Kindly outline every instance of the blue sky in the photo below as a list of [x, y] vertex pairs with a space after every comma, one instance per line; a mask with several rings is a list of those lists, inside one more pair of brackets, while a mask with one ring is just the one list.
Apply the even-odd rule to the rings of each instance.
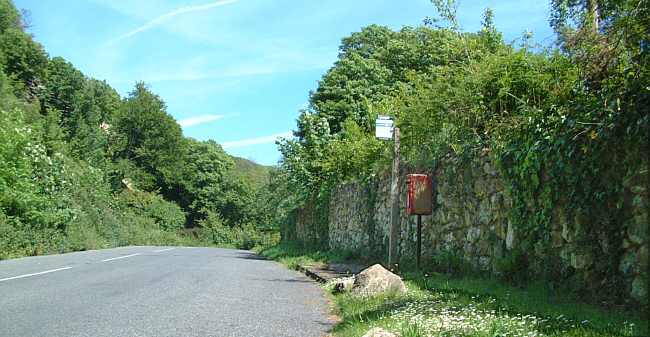
[[[133, 88], [136, 81], [143, 80], [167, 103], [169, 113], [183, 126], [184, 134], [201, 140], [212, 139], [220, 143], [231, 154], [251, 159], [263, 164], [275, 164], [280, 157], [273, 141], [279, 136], [289, 136], [300, 109], [306, 106], [309, 91], [315, 89], [320, 78], [336, 59], [340, 39], [364, 26], [375, 23], [398, 29], [406, 25], [419, 25], [426, 16], [435, 16], [435, 10], [428, 0], [301, 0], [67, 0], [55, 1], [33, 0], [14, 0], [16, 5], [31, 12], [32, 27], [30, 31], [51, 56], [62, 56], [87, 75], [108, 82], [124, 96]], [[546, 45], [552, 42], [553, 34], [548, 25], [548, 0], [512, 0], [476, 1], [460, 1], [459, 20], [465, 31], [479, 30], [482, 11], [487, 7], [494, 9], [496, 26], [508, 42], [520, 38], [525, 30], [532, 32], [536, 41]]]

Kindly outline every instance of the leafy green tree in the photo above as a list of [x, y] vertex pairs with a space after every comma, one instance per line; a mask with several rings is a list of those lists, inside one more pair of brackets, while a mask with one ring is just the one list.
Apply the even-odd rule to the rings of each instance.
[[220, 203], [218, 200], [223, 197], [224, 189], [224, 182], [227, 171], [233, 167], [233, 161], [223, 150], [220, 145], [211, 140], [202, 142], [190, 138], [186, 139], [188, 151], [185, 160], [186, 164], [183, 179], [183, 184], [180, 189], [185, 193], [179, 193], [181, 204], [190, 210], [190, 222], [195, 222], [206, 217], [208, 211], [219, 212]]
[[[328, 71], [319, 82], [317, 90], [310, 95], [310, 106], [316, 112], [318, 116], [326, 119], [332, 134], [338, 133], [341, 129], [343, 122], [349, 118], [353, 119], [361, 126], [370, 131], [372, 123], [368, 110], [368, 102], [379, 99], [390, 92], [392, 85], [391, 72], [377, 60], [370, 58], [365, 58], [356, 52], [352, 52], [336, 62], [335, 66]], [[298, 134], [301, 138], [303, 131], [299, 125]]]
[[19, 12], [16, 8], [11, 0], [0, 0], [0, 34], [4, 33], [7, 29], [14, 28], [21, 28], [21, 16]]
[[67, 137], [65, 132], [60, 125], [61, 113], [55, 109], [47, 109], [45, 116], [43, 118], [42, 123], [43, 141], [47, 149], [49, 155], [54, 155], [54, 153], [69, 153], [69, 145], [67, 142]]
[[83, 87], [74, 95], [73, 108], [69, 118], [68, 136], [75, 150], [75, 155], [79, 158], [86, 160], [92, 164], [102, 168], [106, 169], [108, 164], [107, 161], [111, 150], [108, 145], [114, 116], [120, 107], [121, 102], [118, 93], [104, 82], [92, 79], [84, 82]]
[[61, 57], [55, 57], [48, 62], [46, 80], [46, 93], [45, 104], [47, 108], [54, 108], [61, 112], [62, 119], [62, 123], [68, 131], [74, 132], [74, 123], [72, 120], [72, 114], [75, 102], [75, 97], [81, 90], [84, 86], [86, 80], [83, 74], [70, 63]]
[[0, 36], [0, 51], [3, 55], [3, 71], [11, 78], [17, 81], [15, 84], [16, 88], [15, 93], [19, 96], [23, 96], [29, 98], [33, 98], [42, 95], [42, 87], [47, 69], [48, 57], [41, 45], [36, 42], [28, 35], [18, 28], [7, 28]]
[[503, 37], [501, 33], [496, 29], [494, 22], [494, 14], [491, 8], [486, 8], [483, 15], [482, 26], [479, 36], [483, 39], [488, 48], [490, 52], [496, 52], [499, 47], [503, 45]]
[[339, 59], [343, 59], [354, 54], [356, 54], [364, 58], [371, 58], [386, 47], [391, 40], [398, 34], [386, 26], [381, 26], [373, 24], [363, 28], [360, 32], [354, 32], [348, 37], [343, 38], [339, 50]]
[[[143, 83], [139, 82], [123, 103], [115, 118], [113, 129], [116, 134], [124, 139], [124, 147], [116, 152], [117, 158], [124, 158], [131, 161], [145, 172], [152, 177], [158, 187], [164, 186], [178, 180], [179, 172], [182, 172], [182, 163], [186, 150], [181, 128], [176, 122], [166, 111], [166, 106], [159, 96], [152, 93]], [[154, 186], [147, 186], [147, 189], [154, 189]]]

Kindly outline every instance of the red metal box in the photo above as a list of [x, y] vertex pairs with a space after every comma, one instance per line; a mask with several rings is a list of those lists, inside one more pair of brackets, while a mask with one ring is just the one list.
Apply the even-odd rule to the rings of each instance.
[[425, 174], [409, 174], [407, 177], [407, 214], [412, 215], [428, 215], [432, 214], [432, 182], [430, 177]]

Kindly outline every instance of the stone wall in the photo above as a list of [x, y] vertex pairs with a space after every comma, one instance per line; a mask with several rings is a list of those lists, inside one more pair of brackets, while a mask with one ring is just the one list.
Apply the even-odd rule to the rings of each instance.
[[327, 207], [323, 207], [322, 203], [315, 198], [312, 198], [305, 202], [303, 207], [295, 209], [288, 218], [288, 222], [281, 225], [281, 235], [283, 240], [288, 241], [296, 241], [317, 247], [327, 247], [329, 242], [328, 217]]
[[[598, 219], [593, 216], [570, 209], [571, 205], [559, 203], [553, 207], [552, 223], [544, 235], [546, 240], [535, 240], [520, 233], [510, 219], [512, 201], [498, 172], [486, 154], [472, 160], [469, 164], [459, 165], [453, 157], [445, 160], [434, 170], [421, 169], [417, 173], [429, 173], [433, 177], [435, 194], [433, 216], [423, 216], [423, 261], [431, 261], [442, 253], [455, 256], [474, 269], [496, 274], [503, 273], [503, 261], [518, 251], [525, 250], [527, 272], [531, 275], [565, 278], [579, 288], [603, 289], [610, 284], [622, 285], [625, 289], [610, 289], [606, 291], [620, 291], [639, 301], [647, 302], [647, 231], [648, 223], [647, 166], [640, 167], [636, 178], [625, 182], [625, 197], [621, 202], [625, 210], [619, 235], [587, 231]], [[389, 202], [390, 174], [377, 175], [370, 183], [351, 182], [340, 185], [332, 191], [328, 210], [327, 237], [329, 248], [356, 251], [364, 255], [386, 257], [390, 219], [390, 206]], [[405, 213], [405, 177], [411, 170], [402, 171], [400, 259], [404, 262], [414, 261], [416, 233], [415, 217], [407, 217]], [[612, 282], [612, 275], [602, 272], [607, 269], [615, 269], [618, 282]]]

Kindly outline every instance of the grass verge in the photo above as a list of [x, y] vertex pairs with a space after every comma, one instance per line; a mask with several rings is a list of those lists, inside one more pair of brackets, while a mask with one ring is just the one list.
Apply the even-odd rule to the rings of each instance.
[[[476, 337], [517, 336], [608, 337], [648, 335], [648, 320], [639, 313], [609, 310], [575, 300], [568, 294], [560, 294], [551, 290], [543, 284], [533, 284], [524, 289], [512, 286], [495, 280], [476, 277], [453, 277], [441, 274], [404, 273], [402, 276], [408, 288], [408, 294], [402, 297], [380, 296], [361, 298], [346, 294], [339, 294], [332, 296], [341, 321], [333, 331], [333, 336], [344, 337], [361, 336], [371, 328], [380, 327], [399, 333], [404, 337], [443, 336], [469, 336]], [[344, 262], [356, 258], [349, 253], [314, 250], [293, 244], [282, 244], [258, 252], [293, 268], [300, 264], [323, 262]]]

